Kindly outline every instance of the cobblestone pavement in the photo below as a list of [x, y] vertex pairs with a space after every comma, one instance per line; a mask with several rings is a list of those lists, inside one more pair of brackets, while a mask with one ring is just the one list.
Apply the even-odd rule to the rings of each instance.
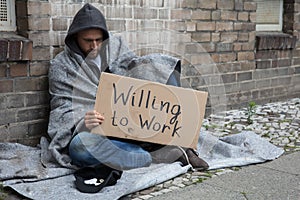
[[[285, 149], [285, 153], [300, 151], [300, 98], [295, 98], [282, 102], [270, 103], [263, 105], [257, 105], [253, 102], [249, 103], [248, 107], [238, 110], [232, 110], [217, 114], [210, 115], [210, 116], [203, 120], [202, 130], [208, 131], [217, 136], [223, 136], [238, 133], [244, 130], [251, 130], [264, 138], [265, 138], [275, 145]], [[138, 192], [123, 198], [123, 199], [144, 200], [160, 195], [164, 193], [171, 192], [192, 184], [200, 183], [214, 176], [216, 176], [235, 170], [239, 170], [241, 167], [230, 167], [232, 168], [227, 168], [215, 170], [211, 170], [204, 172], [194, 172], [190, 171], [180, 176], [166, 182]]]

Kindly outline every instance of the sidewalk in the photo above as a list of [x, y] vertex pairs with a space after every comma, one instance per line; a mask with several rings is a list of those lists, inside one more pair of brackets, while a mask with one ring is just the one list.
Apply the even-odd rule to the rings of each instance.
[[[208, 131], [217, 136], [223, 136], [237, 133], [243, 130], [251, 130], [275, 145], [285, 149], [285, 154], [275, 160], [268, 162], [254, 165], [213, 170], [209, 170], [204, 172], [189, 172], [170, 180], [127, 196], [121, 199], [126, 200], [166, 199], [170, 200], [185, 199], [218, 199], [231, 199], [259, 200], [262, 199], [270, 200], [277, 199], [300, 199], [300, 106], [300, 98], [296, 98], [281, 102], [270, 103], [265, 105], [257, 105], [253, 116], [251, 116], [252, 123], [247, 125], [247, 108], [236, 110], [231, 110], [215, 115], [210, 116], [203, 121], [203, 131]], [[25, 199], [13, 193], [9, 193], [6, 199], [10, 200]], [[2, 198], [0, 190], [0, 200]]]
[[230, 200], [234, 199], [255, 200], [263, 199], [264, 200], [283, 199], [296, 200], [300, 199], [300, 151], [285, 155], [284, 155], [273, 161], [265, 163], [243, 167], [239, 170], [213, 177], [201, 183], [192, 185], [167, 193], [151, 198], [151, 200], [196, 199], [215, 200], [215, 199]]
[[286, 101], [270, 103], [263, 105], [255, 105], [253, 116], [251, 116], [252, 124], [245, 123], [248, 119], [247, 108], [243, 108], [239, 110], [232, 110], [210, 116], [203, 121], [203, 130], [220, 137], [240, 132], [244, 130], [249, 130], [253, 131], [273, 144], [284, 149], [286, 153], [276, 160], [261, 164], [215, 170], [211, 170], [204, 172], [190, 172], [166, 182], [128, 196], [124, 199], [142, 200], [151, 199], [185, 199], [189, 197], [189, 199], [274, 199], [300, 199], [300, 178], [299, 180], [300, 162], [300, 98], [294, 98]]

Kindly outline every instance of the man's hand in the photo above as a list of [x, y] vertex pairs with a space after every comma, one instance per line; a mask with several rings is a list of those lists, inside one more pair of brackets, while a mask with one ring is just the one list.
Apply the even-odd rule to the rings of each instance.
[[85, 126], [90, 130], [95, 127], [102, 123], [104, 121], [104, 117], [99, 113], [97, 111], [93, 110], [94, 111], [88, 111], [85, 115], [84, 119], [85, 123]]

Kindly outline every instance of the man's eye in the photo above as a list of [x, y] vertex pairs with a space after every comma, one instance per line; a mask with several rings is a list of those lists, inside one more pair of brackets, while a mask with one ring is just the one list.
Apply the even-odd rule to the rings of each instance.
[[86, 42], [91, 43], [95, 41], [98, 42], [102, 42], [103, 40], [104, 39], [99, 39], [93, 40], [85, 39]]
[[86, 42], [93, 42], [93, 40], [85, 39], [83, 40]]

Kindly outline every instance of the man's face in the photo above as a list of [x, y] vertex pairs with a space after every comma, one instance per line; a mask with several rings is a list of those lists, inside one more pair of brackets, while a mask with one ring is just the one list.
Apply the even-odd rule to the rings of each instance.
[[78, 32], [77, 39], [79, 46], [83, 52], [85, 56], [89, 56], [91, 58], [95, 58], [97, 55], [98, 51], [100, 48], [103, 41], [103, 32], [99, 29], [89, 29], [85, 30]]

